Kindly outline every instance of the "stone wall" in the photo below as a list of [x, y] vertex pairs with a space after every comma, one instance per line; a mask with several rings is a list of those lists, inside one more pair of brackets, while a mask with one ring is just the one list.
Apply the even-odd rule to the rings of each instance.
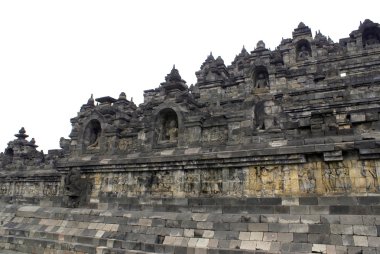
[[[246, 196], [373, 194], [379, 192], [379, 177], [380, 141], [380, 61], [379, 24], [366, 20], [347, 37], [336, 43], [319, 32], [313, 36], [310, 28], [301, 22], [293, 32], [292, 38], [284, 39], [275, 50], [268, 50], [260, 40], [253, 51], [248, 52], [244, 47], [230, 65], [226, 65], [221, 57], [209, 55], [196, 73], [197, 83], [188, 87], [175, 66], [157, 88], [144, 91], [144, 102], [137, 106], [122, 92], [118, 99], [107, 96], [95, 99], [91, 97], [80, 109], [77, 116], [71, 119], [72, 129], [68, 139], [60, 138], [61, 150], [52, 150], [47, 154], [38, 151], [35, 139], [29, 140], [23, 127], [0, 156], [0, 190], [3, 195], [22, 197], [38, 197], [61, 196], [71, 187], [80, 193], [75, 183], [87, 179], [90, 185], [93, 200], [100, 193], [116, 192], [120, 195], [145, 195], [192, 196], [217, 195]], [[74, 184], [69, 185], [68, 174], [74, 169], [78, 172], [73, 179]]]
[[[380, 172], [380, 25], [366, 19], [357, 29], [336, 43], [319, 32], [312, 36], [311, 29], [301, 22], [288, 39], [283, 39], [275, 50], [268, 50], [261, 40], [250, 53], [244, 47], [229, 66], [220, 58], [209, 55], [196, 73], [197, 83], [188, 87], [174, 66], [159, 87], [144, 92], [144, 102], [138, 106], [123, 93], [117, 99], [107, 96], [95, 99], [91, 96], [71, 121], [72, 129], [68, 139], [60, 138], [60, 150], [51, 150], [46, 154], [38, 150], [35, 139], [28, 140], [25, 129], [21, 128], [0, 156], [0, 248], [11, 249], [42, 254], [46, 250], [59, 253], [145, 253], [153, 252], [184, 253], [229, 253], [255, 253], [259, 251], [291, 253], [297, 252], [338, 253], [379, 253]], [[38, 206], [20, 206], [33, 203]]]

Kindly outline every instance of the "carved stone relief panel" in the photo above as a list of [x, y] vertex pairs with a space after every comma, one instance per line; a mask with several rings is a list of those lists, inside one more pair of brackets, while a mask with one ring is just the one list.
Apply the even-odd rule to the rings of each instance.
[[199, 195], [200, 187], [200, 182], [201, 182], [200, 178], [200, 174], [195, 170], [187, 171], [185, 171], [184, 178], [184, 192], [189, 196], [197, 196]]
[[214, 144], [222, 144], [226, 143], [227, 139], [228, 133], [227, 127], [223, 126], [215, 126], [217, 127], [212, 127], [204, 128], [202, 131], [202, 141], [203, 143]]
[[9, 182], [1, 182], [0, 185], [0, 194], [2, 195], [6, 195], [10, 194], [10, 186], [11, 186]]
[[106, 150], [110, 152], [114, 151], [114, 150], [116, 146], [116, 137], [114, 136], [109, 136], [111, 137], [106, 137], [105, 140], [105, 146]]
[[120, 151], [126, 151], [135, 149], [137, 146], [137, 138], [129, 137], [124, 137], [126, 138], [122, 138], [118, 141], [117, 148]]
[[349, 169], [345, 163], [341, 162], [331, 162], [324, 165], [324, 169], [322, 171], [322, 183], [326, 192], [346, 192], [350, 191], [352, 186], [349, 171]]
[[218, 170], [213, 169], [209, 170], [202, 170], [200, 175], [201, 177], [201, 194], [206, 195], [217, 195], [222, 193], [223, 178], [222, 171], [223, 170]]
[[27, 196], [34, 197], [41, 196], [40, 190], [41, 190], [39, 182], [26, 182], [22, 184], [21, 189], [21, 194], [24, 196], [29, 197]]
[[315, 171], [316, 169], [312, 162], [308, 164], [302, 165], [300, 166], [298, 171], [299, 187], [301, 193], [314, 193], [316, 188], [316, 184]]
[[239, 95], [238, 86], [229, 86], [224, 89], [224, 97], [227, 98], [233, 98], [238, 96]]
[[361, 173], [362, 175], [365, 179], [365, 185], [366, 191], [371, 192], [376, 192], [380, 191], [379, 186], [379, 176], [375, 161], [362, 161]]
[[46, 182], [48, 183], [44, 183], [43, 190], [43, 196], [54, 196], [58, 195], [58, 191], [59, 185], [57, 182]]
[[229, 195], [236, 196], [242, 196], [244, 186], [243, 182], [244, 183], [245, 178], [244, 173], [242, 169], [230, 169], [228, 172], [228, 187], [227, 191]]
[[151, 187], [153, 196], [154, 195], [162, 196], [167, 195], [172, 195], [172, 186], [175, 184], [174, 181], [173, 173], [168, 171], [157, 171], [152, 173], [152, 185]]

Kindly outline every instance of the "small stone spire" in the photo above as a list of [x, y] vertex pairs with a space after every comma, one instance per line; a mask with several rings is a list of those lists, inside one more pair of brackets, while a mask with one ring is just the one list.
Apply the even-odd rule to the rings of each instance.
[[206, 62], [213, 61], [215, 60], [211, 51], [208, 57], [207, 56]]
[[118, 100], [126, 100], [127, 96], [126, 96], [125, 92], [121, 92], [119, 96]]
[[298, 26], [298, 28], [302, 28], [306, 26], [303, 22], [300, 22]]
[[171, 71], [167, 76], [165, 79], [167, 80], [165, 81], [173, 82], [178, 81], [178, 82], [182, 80], [181, 76], [180, 76], [179, 72], [175, 67], [175, 65], [173, 65], [173, 67]]
[[261, 50], [265, 49], [265, 42], [264, 44], [263, 40], [259, 40], [256, 45], [256, 49], [254, 50]]
[[91, 96], [88, 100], [87, 105], [92, 106], [96, 105], [94, 103], [93, 93], [92, 95], [91, 93]]
[[34, 138], [32, 138], [29, 143], [30, 146], [35, 148], [39, 147], [36, 145], [36, 142]]
[[16, 136], [14, 137], [16, 137], [20, 140], [24, 140], [28, 137], [30, 137], [24, 133], [26, 133], [26, 132], [23, 126], [19, 131], [19, 133], [14, 135]]

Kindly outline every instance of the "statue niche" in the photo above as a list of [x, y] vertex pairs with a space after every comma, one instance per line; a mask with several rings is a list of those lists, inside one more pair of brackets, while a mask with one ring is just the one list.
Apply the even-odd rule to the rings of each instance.
[[176, 112], [172, 109], [165, 109], [160, 112], [158, 119], [159, 124], [157, 125], [159, 129], [157, 130], [158, 134], [158, 143], [176, 143], [178, 139], [178, 118]]
[[12, 163], [13, 162], [14, 152], [12, 148], [6, 148], [4, 154], [2, 161], [2, 167], [6, 167], [5, 166]]
[[101, 148], [99, 143], [102, 130], [100, 122], [97, 120], [94, 119], [90, 121], [85, 130], [83, 138], [84, 146], [87, 150], [93, 150]]
[[268, 72], [266, 68], [262, 66], [255, 68], [254, 78], [255, 82], [255, 89], [267, 88], [269, 85]]
[[379, 44], [380, 42], [380, 29], [376, 27], [365, 29], [362, 35], [362, 40], [364, 49], [365, 48], [370, 47], [373, 45]]
[[312, 56], [312, 53], [310, 43], [306, 40], [300, 40], [297, 44], [296, 50], [297, 60], [303, 60], [307, 59]]

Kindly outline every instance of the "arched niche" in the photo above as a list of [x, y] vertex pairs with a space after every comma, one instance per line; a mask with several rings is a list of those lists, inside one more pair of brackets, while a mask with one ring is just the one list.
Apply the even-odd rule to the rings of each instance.
[[304, 39], [301, 39], [297, 44], [296, 48], [296, 52], [297, 60], [303, 60], [307, 59], [312, 56], [312, 52], [310, 42]]
[[366, 29], [365, 29], [362, 34], [363, 49], [369, 47], [373, 45], [380, 44], [380, 28], [376, 27], [371, 27]]
[[14, 154], [14, 152], [12, 148], [6, 148], [5, 151], [5, 155], [9, 157], [13, 158]]
[[88, 150], [92, 150], [99, 149], [100, 147], [100, 139], [102, 131], [101, 125], [100, 121], [96, 120], [97, 119], [92, 119], [87, 125], [84, 132], [83, 139], [83, 144], [85, 149]]
[[262, 66], [256, 66], [254, 70], [254, 87], [257, 88], [265, 88], [269, 87], [269, 75], [266, 67]]
[[237, 64], [237, 67], [238, 71], [242, 71], [244, 69], [244, 65], [243, 61], [239, 61]]
[[6, 148], [4, 153], [5, 157], [3, 161], [3, 165], [5, 165], [11, 163], [12, 163], [14, 155], [14, 150], [11, 148]]
[[178, 118], [177, 114], [173, 109], [169, 108], [165, 108], [159, 112], [157, 119], [157, 125], [156, 123], [157, 128], [156, 133], [158, 134], [157, 137], [157, 142], [158, 144], [167, 143], [173, 143], [171, 144], [177, 143], [178, 139]]

